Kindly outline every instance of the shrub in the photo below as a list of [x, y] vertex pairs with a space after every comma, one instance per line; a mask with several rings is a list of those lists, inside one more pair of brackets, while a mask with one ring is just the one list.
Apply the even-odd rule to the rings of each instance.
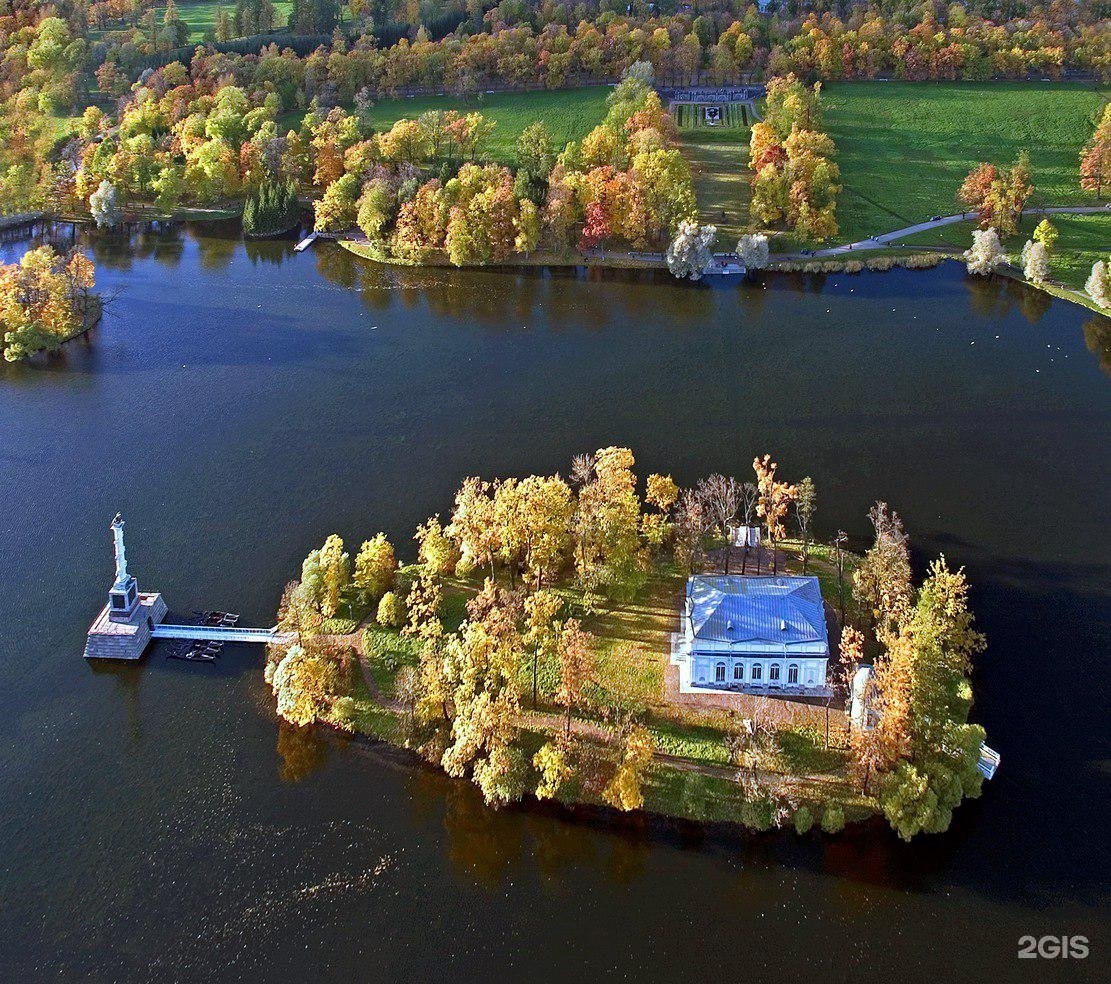
[[377, 609], [376, 620], [381, 625], [397, 629], [401, 628], [407, 622], [408, 618], [405, 602], [393, 591], [387, 591], [381, 598]]
[[775, 810], [774, 804], [766, 798], [744, 803], [741, 812], [741, 820], [747, 826], [756, 831], [766, 831], [771, 828], [774, 820]]
[[344, 696], [337, 699], [333, 704], [333, 717], [336, 723], [343, 726], [349, 726], [355, 716], [357, 708], [356, 702], [352, 696]]
[[814, 816], [810, 809], [805, 805], [798, 808], [794, 815], [793, 819], [796, 832], [800, 835], [804, 834], [810, 830], [814, 823]]
[[824, 832], [832, 834], [840, 831], [844, 828], [845, 822], [844, 809], [838, 805], [831, 804], [826, 806], [823, 812], [821, 822], [821, 827]]

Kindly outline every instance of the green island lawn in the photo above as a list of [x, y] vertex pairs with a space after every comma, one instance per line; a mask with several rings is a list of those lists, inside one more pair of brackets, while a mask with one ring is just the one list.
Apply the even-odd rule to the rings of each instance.
[[1095, 205], [1094, 199], [1078, 187], [1078, 153], [1094, 128], [1093, 118], [1111, 93], [1106, 87], [1067, 83], [835, 83], [823, 87], [824, 123], [835, 141], [844, 188], [838, 209], [839, 241], [851, 241], [957, 211], [956, 194], [967, 172], [981, 160], [1009, 165], [1023, 148], [1030, 153], [1035, 189], [1033, 205]]
[[[659, 564], [633, 601], [587, 604], [581, 592], [569, 586], [561, 589], [570, 611], [596, 637], [596, 670], [586, 695], [590, 706], [574, 713], [575, 729], [600, 762], [615, 756], [609, 719], [614, 712], [631, 713], [644, 723], [653, 736], [658, 755], [645, 782], [646, 809], [704, 820], [738, 820], [744, 805], [726, 742], [738, 727], [736, 712], [713, 706], [677, 702], [667, 686], [669, 635], [675, 628], [685, 578], [669, 565]], [[861, 818], [872, 810], [846, 781], [843, 714], [830, 712], [832, 748], [825, 748], [824, 709], [774, 700], [779, 725], [773, 743], [762, 756], [759, 767], [795, 789], [805, 800], [837, 802], [850, 817]], [[399, 670], [418, 665], [420, 644], [397, 632], [366, 620], [361, 631], [363, 673], [356, 683], [353, 724], [357, 731], [398, 744], [405, 744], [408, 728], [406, 715], [388, 706], [395, 697]], [[520, 742], [529, 756], [563, 726], [563, 710], [556, 699], [560, 671], [554, 660], [537, 662], [538, 705], [532, 710], [532, 660], [522, 659], [519, 682], [522, 704]], [[464, 618], [466, 601], [478, 591], [481, 578], [445, 579], [443, 620], [446, 631], [456, 630]], [[837, 579], [828, 548], [818, 546], [813, 550], [809, 571], [818, 575], [826, 601], [837, 608]], [[801, 572], [799, 545], [784, 544], [786, 570]], [[567, 802], [598, 802], [597, 797], [576, 786], [563, 794]], [[399, 572], [403, 587], [415, 574], [414, 566]], [[341, 614], [356, 618], [366, 614], [349, 608]], [[740, 717], [752, 712], [739, 706]]]
[[603, 119], [606, 111], [605, 99], [611, 90], [606, 85], [571, 89], [482, 94], [478, 99], [468, 101], [448, 96], [428, 96], [380, 100], [365, 116], [376, 131], [388, 130], [398, 119], [414, 118], [430, 110], [454, 110], [462, 114], [477, 111], [496, 124], [486, 148], [486, 155], [500, 163], [513, 165], [516, 161], [515, 142], [528, 125], [539, 120], [545, 123], [558, 151], [570, 140], [580, 140]]

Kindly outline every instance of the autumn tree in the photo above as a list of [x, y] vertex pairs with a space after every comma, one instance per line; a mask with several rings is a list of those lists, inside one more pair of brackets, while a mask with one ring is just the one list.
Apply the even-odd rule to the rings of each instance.
[[640, 506], [635, 490], [636, 478], [632, 470], [635, 460], [629, 448], [611, 447], [598, 450], [593, 459], [593, 479], [580, 489], [574, 514], [575, 564], [580, 581], [591, 590], [602, 590], [613, 595], [631, 597], [642, 585], [645, 577], [638, 535]]
[[875, 543], [866, 553], [853, 573], [854, 597], [870, 610], [875, 620], [877, 637], [881, 642], [901, 624], [912, 602], [913, 595], [908, 540], [900, 516], [884, 502], [877, 502], [867, 514], [875, 532]]
[[306, 725], [325, 716], [336, 699], [350, 691], [351, 662], [336, 651], [323, 646], [294, 643], [274, 668], [269, 682], [277, 699], [277, 711], [280, 716], [293, 724]]
[[307, 591], [303, 590], [300, 582], [289, 582], [284, 590], [278, 609], [277, 624], [280, 632], [296, 635], [298, 642], [304, 643], [306, 638], [319, 634], [322, 628], [322, 617], [317, 602]]
[[514, 721], [519, 708], [519, 698], [516, 684], [517, 670], [521, 654], [521, 637], [517, 634], [492, 635], [480, 622], [467, 621], [445, 642], [443, 663], [454, 709], [450, 739], [441, 763], [449, 775], [461, 777], [469, 772], [489, 805], [502, 805], [520, 798], [524, 790], [523, 760], [519, 751], [511, 745], [516, 732]]
[[376, 603], [393, 586], [398, 566], [393, 546], [381, 531], [371, 539], [364, 542], [356, 558], [354, 570], [353, 583], [362, 596], [365, 604]]
[[537, 799], [554, 799], [574, 774], [574, 770], [570, 743], [561, 735], [541, 746], [533, 758], [533, 765], [540, 776], [536, 791]]
[[427, 640], [437, 641], [443, 634], [443, 626], [440, 618], [443, 602], [443, 589], [439, 578], [426, 568], [421, 568], [414, 579], [405, 602], [405, 608], [408, 614], [408, 623], [402, 632]]
[[393, 590], [387, 590], [380, 598], [376, 611], [376, 621], [381, 625], [395, 629], [401, 629], [408, 620], [408, 613], [403, 599]]
[[593, 671], [594, 638], [591, 634], [582, 629], [581, 624], [576, 618], [566, 620], [560, 628], [556, 646], [560, 667], [560, 685], [558, 697], [565, 707], [565, 732], [570, 736], [572, 712], [581, 700], [584, 686], [589, 681]]
[[349, 584], [351, 577], [351, 564], [349, 555], [344, 549], [343, 539], [333, 533], [326, 540], [318, 555], [320, 575], [320, 609], [327, 618], [335, 616], [339, 607], [343, 591]]
[[807, 572], [811, 531], [814, 515], [817, 509], [817, 498], [816, 487], [812, 479], [808, 475], [798, 484], [796, 495], [793, 501], [796, 517], [803, 544], [803, 550], [802, 554], [804, 575]]
[[1104, 106], [1101, 118], [1091, 138], [1081, 151], [1080, 160], [1080, 181], [1082, 189], [1095, 193], [1098, 199], [1103, 199], [1105, 190], [1111, 187], [1111, 102]]
[[713, 264], [712, 249], [717, 230], [713, 225], [700, 226], [694, 221], [681, 221], [674, 238], [668, 248], [666, 255], [668, 269], [677, 279], [699, 280]]
[[646, 484], [645, 503], [655, 507], [655, 512], [645, 511], [641, 518], [641, 535], [653, 552], [659, 551], [670, 534], [671, 526], [668, 517], [679, 496], [679, 487], [670, 476], [654, 474], [648, 476]]
[[446, 533], [437, 515], [429, 518], [425, 523], [418, 526], [414, 538], [418, 543], [418, 561], [433, 574], [442, 576], [452, 574], [460, 557], [458, 549]]
[[91, 214], [98, 228], [112, 228], [120, 223], [122, 216], [117, 189], [112, 183], [106, 180], [102, 180], [96, 190], [89, 198], [89, 205]]
[[782, 536], [784, 531], [783, 520], [787, 513], [789, 505], [797, 496], [797, 488], [789, 483], [780, 482], [776, 478], [777, 465], [768, 453], [761, 458], [754, 458], [753, 467], [756, 474], [758, 491], [757, 508], [757, 515], [763, 518], [773, 561], [773, 572], [778, 573], [776, 543]]
[[971, 171], [965, 179], [958, 193], [958, 200], [971, 210], [977, 212], [982, 226], [995, 228], [1004, 236], [1010, 236], [1016, 232], [1019, 220], [1034, 189], [1029, 154], [1022, 150], [1010, 168], [1001, 170], [991, 163], [981, 163]]
[[38, 351], [54, 351], [66, 340], [88, 327], [91, 295], [95, 280], [94, 266], [83, 253], [75, 252], [68, 259], [58, 254], [49, 245], [28, 250], [16, 264], [0, 264], [0, 347], [7, 362], [22, 361]]
[[994, 228], [973, 230], [973, 246], [963, 254], [969, 273], [988, 277], [999, 266], [1006, 262], [1006, 255], [1003, 250], [998, 234]]
[[967, 599], [968, 585], [963, 570], [951, 571], [943, 557], [931, 565], [915, 605], [889, 646], [886, 674], [895, 677], [898, 699], [892, 708], [891, 681], [876, 673], [882, 714], [876, 730], [883, 733], [889, 720], [906, 721], [901, 757], [882, 779], [878, 796], [886, 817], [901, 837], [908, 840], [918, 832], [939, 832], [948, 828], [953, 810], [965, 796], [978, 796], [984, 779], [977, 769], [984, 730], [966, 721], [973, 697], [968, 677], [973, 656], [985, 647], [984, 637], [976, 630]]
[[541, 589], [534, 592], [525, 600], [525, 644], [531, 655], [532, 710], [536, 710], [538, 702], [539, 665], [541, 658], [557, 657], [560, 634], [560, 627], [557, 618], [563, 607], [563, 599], [559, 594], [553, 591]]
[[644, 801], [642, 789], [643, 777], [655, 751], [654, 742], [649, 731], [643, 725], [632, 725], [626, 729], [622, 738], [621, 757], [615, 774], [603, 792], [604, 801], [622, 811], [630, 811], [642, 807]]
[[1045, 249], [1047, 256], [1053, 254], [1059, 234], [1058, 231], [1048, 218], [1043, 218], [1035, 228], [1032, 236], [1032, 240], [1041, 244]]
[[1034, 283], [1043, 283], [1049, 277], [1049, 263], [1048, 252], [1042, 242], [1031, 239], [1024, 244], [1021, 254], [1021, 261], [1025, 278]]
[[444, 532], [455, 544], [460, 554], [458, 569], [461, 574], [479, 567], [487, 567], [492, 577], [494, 570], [494, 561], [501, 548], [501, 529], [496, 521], [491, 484], [476, 477], [467, 477], [457, 492], [451, 520]]

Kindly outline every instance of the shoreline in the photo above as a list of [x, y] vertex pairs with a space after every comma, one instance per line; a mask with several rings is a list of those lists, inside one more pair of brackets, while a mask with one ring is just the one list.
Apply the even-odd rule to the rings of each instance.
[[[554, 816], [567, 822], [612, 831], [642, 830], [657, 836], [671, 831], [677, 834], [694, 834], [701, 838], [711, 836], [736, 837], [744, 840], [817, 837], [824, 838], [856, 836], [874, 825], [880, 832], [891, 832], [880, 821], [880, 814], [873, 810], [858, 816], [846, 816], [844, 826], [836, 832], [826, 832], [818, 821], [802, 835], [790, 824], [762, 829], [750, 826], [738, 819], [699, 818], [644, 808], [633, 811], [623, 811], [602, 802], [556, 798], [540, 799], [533, 793], [526, 793], [521, 799], [494, 810], [482, 803], [482, 809]], [[444, 769], [428, 761], [415, 749], [372, 733], [348, 729], [333, 722], [318, 720], [308, 728], [321, 728], [321, 738], [345, 751], [352, 747], [366, 757], [376, 756], [380, 762], [398, 770], [408, 772], [415, 767], [475, 793], [481, 799], [470, 780], [450, 776]]]
[[[606, 256], [556, 254], [539, 251], [529, 256], [492, 263], [457, 266], [444, 259], [419, 262], [391, 256], [367, 244], [350, 239], [336, 238], [337, 245], [360, 259], [386, 266], [456, 270], [467, 269], [511, 272], [520, 269], [552, 268], [557, 269], [598, 269], [667, 271], [666, 263], [619, 252]], [[926, 248], [894, 247], [888, 249], [868, 251], [870, 255], [863, 259], [846, 254], [836, 257], [786, 257], [776, 260], [774, 253], [767, 266], [753, 273], [855, 274], [888, 272], [895, 269], [918, 270], [933, 269], [948, 261], [962, 263], [961, 252]], [[1018, 268], [1008, 263], [994, 271], [1000, 276], [1056, 298], [1079, 306], [1104, 317], [1111, 317], [1111, 309], [1101, 309], [1083, 292], [1054, 281], [1038, 284], [1026, 279]], [[703, 278], [712, 282], [718, 278], [736, 278], [736, 274], [710, 274]]]

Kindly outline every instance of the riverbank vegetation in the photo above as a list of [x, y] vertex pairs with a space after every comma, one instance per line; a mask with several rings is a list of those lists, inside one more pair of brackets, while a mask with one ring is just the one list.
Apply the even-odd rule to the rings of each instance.
[[[415, 563], [401, 564], [386, 537], [377, 533], [354, 552], [335, 534], [306, 558], [299, 580], [287, 586], [277, 616], [290, 641], [269, 649], [266, 672], [282, 716], [300, 725], [320, 721], [408, 747], [454, 776], [471, 779], [494, 807], [529, 796], [627, 811], [640, 809], [697, 820], [730, 820], [760, 830], [793, 824], [802, 833], [817, 823], [830, 832], [874, 813], [883, 813], [902, 836], [943, 828], [960, 797], [979, 793], [974, 771], [982, 730], [967, 725], [969, 657], [982, 646], [967, 609], [964, 576], [938, 561], [919, 590], [912, 587], [903, 527], [882, 503], [873, 511], [877, 543], [862, 559], [847, 552], [842, 534], [829, 545], [814, 541], [815, 482], [784, 482], [770, 456], [757, 458], [750, 481], [716, 474], [683, 491], [669, 475], [649, 475], [641, 491], [629, 450], [615, 447], [574, 459], [567, 479], [557, 475], [462, 483], [446, 521], [435, 515], [417, 528]], [[686, 576], [701, 571], [756, 574], [809, 573], [818, 576], [841, 655], [831, 658], [832, 708], [753, 694], [683, 695], [669, 657]], [[855, 736], [841, 708], [857, 666], [866, 661], [877, 667], [868, 696], [871, 716], [885, 722], [873, 737]], [[728, 546], [727, 531], [732, 524], [763, 525], [761, 547]]]
[[242, 220], [244, 234], [248, 236], [263, 237], [280, 235], [300, 226], [302, 215], [296, 188], [292, 181], [281, 183], [263, 179], [257, 190], [250, 195], [245, 202]]
[[85, 254], [78, 251], [63, 256], [47, 245], [27, 251], [16, 264], [0, 264], [0, 341], [5, 362], [22, 361], [37, 353], [55, 351], [67, 340], [89, 329], [99, 317], [101, 300], [94, 294], [95, 274], [93, 264]]

